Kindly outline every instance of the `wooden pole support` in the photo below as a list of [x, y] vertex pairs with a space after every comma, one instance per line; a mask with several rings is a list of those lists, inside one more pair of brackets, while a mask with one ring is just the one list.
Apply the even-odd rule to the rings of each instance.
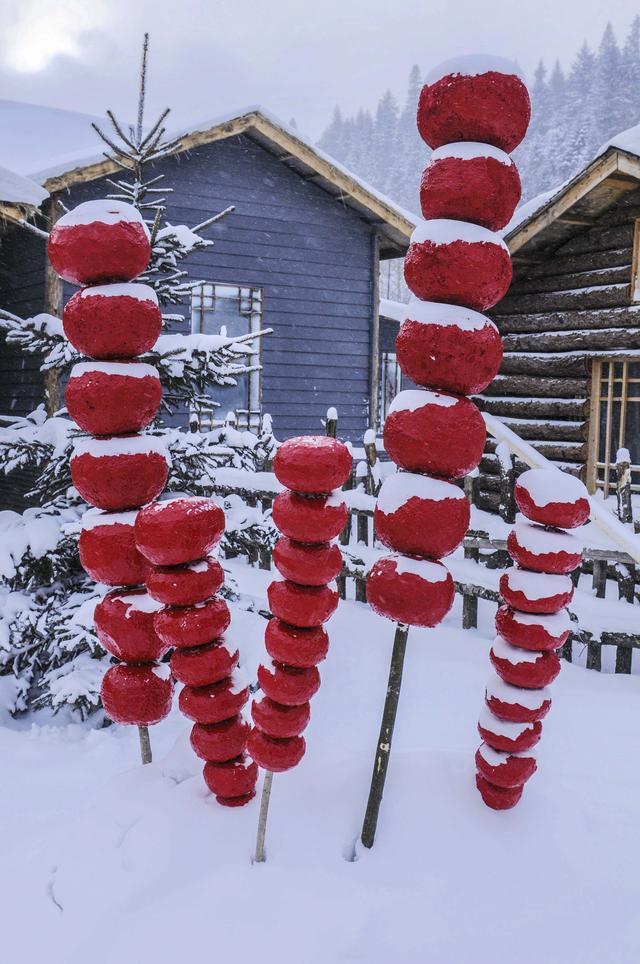
[[266, 858], [265, 843], [266, 828], [273, 777], [273, 771], [266, 770], [262, 791], [257, 834], [255, 855], [254, 862], [265, 862]]
[[143, 765], [152, 763], [152, 751], [148, 726], [144, 725], [139, 725], [138, 729], [140, 745], [141, 761]]
[[397, 623], [391, 659], [387, 690], [373, 770], [369, 795], [363, 825], [361, 837], [362, 844], [369, 849], [373, 846], [387, 772], [400, 693], [409, 627], [405, 624]]

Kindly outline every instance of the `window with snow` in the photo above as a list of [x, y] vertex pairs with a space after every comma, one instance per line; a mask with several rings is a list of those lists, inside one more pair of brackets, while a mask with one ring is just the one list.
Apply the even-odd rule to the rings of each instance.
[[592, 487], [602, 489], [605, 497], [616, 491], [616, 460], [619, 449], [627, 449], [630, 455], [632, 492], [640, 494], [640, 358], [621, 361], [607, 360], [595, 362], [593, 375], [592, 424]]
[[378, 430], [381, 431], [391, 402], [401, 389], [401, 372], [399, 368], [395, 352], [381, 351], [380, 357], [379, 397], [378, 412]]
[[[204, 283], [191, 290], [191, 329], [193, 333], [216, 334], [224, 332], [230, 336], [256, 334], [262, 329], [262, 288], [219, 283]], [[236, 386], [221, 386], [209, 390], [207, 401], [203, 401], [195, 414], [200, 430], [207, 430], [225, 421], [229, 413], [233, 413], [238, 428], [258, 428], [260, 424], [261, 406], [261, 371], [257, 371], [236, 377]]]

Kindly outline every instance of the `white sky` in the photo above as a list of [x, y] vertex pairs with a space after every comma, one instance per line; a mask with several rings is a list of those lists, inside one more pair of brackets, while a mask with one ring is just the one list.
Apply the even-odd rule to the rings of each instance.
[[388, 87], [403, 96], [410, 67], [417, 62], [424, 70], [446, 57], [472, 52], [495, 53], [517, 59], [530, 77], [539, 57], [569, 63], [583, 39], [596, 45], [608, 18], [621, 38], [640, 5], [625, 0], [531, 0], [306, 0], [19, 0], [0, 0], [0, 97], [101, 114], [108, 105], [131, 118], [134, 110], [134, 89], [142, 32], [151, 31], [152, 54], [149, 99], [150, 110], [172, 106], [174, 126], [252, 103], [260, 103], [286, 120], [294, 117], [301, 129], [317, 137], [329, 120], [336, 102], [348, 113], [360, 106], [373, 107]]

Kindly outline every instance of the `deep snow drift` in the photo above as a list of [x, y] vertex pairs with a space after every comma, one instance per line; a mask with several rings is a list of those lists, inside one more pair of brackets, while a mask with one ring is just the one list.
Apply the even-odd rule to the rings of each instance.
[[[462, 632], [458, 600], [446, 622], [434, 630], [411, 630], [398, 723], [376, 845], [370, 853], [356, 846], [366, 801], [394, 627], [361, 604], [344, 602], [328, 625], [332, 649], [321, 668], [323, 684], [313, 703], [306, 758], [294, 771], [275, 776], [267, 838], [267, 864], [251, 865], [259, 800], [238, 811], [219, 808], [203, 783], [198, 761], [187, 744], [188, 723], [177, 711], [151, 731], [156, 763], [140, 768], [136, 732], [116, 727], [94, 732], [78, 726], [0, 727], [3, 770], [0, 900], [3, 911], [2, 959], [53, 964], [174, 964], [178, 960], [259, 960], [265, 964], [335, 964], [339, 962], [468, 964], [636, 962], [640, 943], [636, 880], [640, 857], [637, 817], [640, 783], [637, 749], [640, 677], [599, 674], [563, 663], [538, 755], [539, 766], [519, 807], [500, 814], [484, 808], [473, 782], [477, 718], [487, 674], [493, 607], [482, 602], [480, 630]], [[234, 605], [231, 639], [240, 648], [244, 670], [252, 680], [263, 653], [264, 619]], [[269, 575], [233, 562], [233, 577], [261, 608]]]

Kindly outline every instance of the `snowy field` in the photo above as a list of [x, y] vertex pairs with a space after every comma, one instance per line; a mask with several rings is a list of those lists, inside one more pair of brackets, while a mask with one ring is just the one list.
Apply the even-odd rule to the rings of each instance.
[[[268, 964], [336, 964], [340, 962], [410, 964], [638, 962], [640, 927], [636, 884], [640, 865], [638, 731], [640, 677], [599, 674], [566, 664], [553, 689], [554, 701], [539, 748], [539, 767], [516, 810], [499, 814], [484, 808], [473, 784], [476, 721], [489, 668], [487, 654], [491, 637], [491, 606], [482, 604], [479, 631], [460, 631], [459, 601], [445, 624], [434, 631], [411, 630], [396, 736], [376, 844], [370, 853], [356, 846], [366, 799], [392, 640], [392, 626], [358, 603], [343, 603], [330, 625], [332, 648], [322, 671], [322, 688], [313, 701], [307, 755], [297, 769], [274, 778], [265, 865], [251, 864], [259, 800], [240, 811], [220, 809], [206, 790], [187, 738], [189, 726], [177, 711], [152, 731], [156, 763], [140, 768], [136, 731], [113, 727], [98, 731], [57, 724], [28, 728], [12, 722], [0, 728], [0, 750], [3, 766], [0, 904], [4, 922], [0, 959], [53, 964], [134, 964], [254, 958]], [[250, 677], [262, 655], [263, 618], [234, 607], [233, 636]], [[268, 575], [236, 564], [234, 577], [261, 604]]]

